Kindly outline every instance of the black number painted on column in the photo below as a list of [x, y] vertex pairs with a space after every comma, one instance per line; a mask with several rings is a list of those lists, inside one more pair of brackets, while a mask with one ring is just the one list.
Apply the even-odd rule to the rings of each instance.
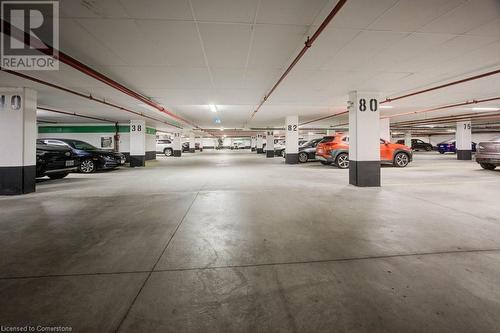
[[142, 126], [140, 125], [131, 125], [131, 131], [133, 132], [138, 131], [138, 132], [142, 131]]
[[15, 95], [11, 97], [11, 109], [14, 110], [20, 110], [21, 108], [21, 96], [17, 95]]
[[464, 129], [471, 129], [471, 124], [464, 124]]
[[378, 109], [378, 101], [375, 99], [370, 99], [370, 109], [372, 112], [376, 112]]
[[366, 99], [360, 99], [359, 102], [359, 110], [362, 112], [366, 111]]
[[288, 131], [297, 131], [298, 126], [296, 125], [288, 125]]

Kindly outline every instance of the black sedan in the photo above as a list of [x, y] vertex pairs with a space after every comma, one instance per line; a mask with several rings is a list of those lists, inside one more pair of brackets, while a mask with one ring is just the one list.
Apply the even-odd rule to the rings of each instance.
[[46, 176], [52, 179], [61, 179], [67, 176], [71, 172], [77, 171], [79, 163], [78, 157], [67, 147], [55, 145], [49, 145], [37, 142], [36, 149], [36, 177], [39, 178]]
[[107, 150], [98, 149], [90, 144], [79, 140], [69, 139], [40, 139], [39, 142], [51, 145], [57, 145], [67, 147], [77, 156], [78, 156], [81, 162], [78, 170], [83, 173], [92, 173], [100, 169], [112, 169], [120, 166], [125, 163], [125, 156], [122, 154]]
[[300, 163], [304, 163], [310, 160], [314, 160], [315, 158], [316, 147], [318, 144], [322, 139], [323, 138], [317, 138], [319, 139], [314, 139], [304, 143], [304, 144], [299, 147], [299, 150], [298, 159]]
[[[411, 148], [416, 151], [421, 151], [419, 150], [427, 151], [431, 151], [434, 149], [433, 148], [432, 144], [424, 142], [423, 140], [417, 139], [411, 139]], [[400, 144], [405, 144], [405, 140], [398, 140], [397, 143]]]

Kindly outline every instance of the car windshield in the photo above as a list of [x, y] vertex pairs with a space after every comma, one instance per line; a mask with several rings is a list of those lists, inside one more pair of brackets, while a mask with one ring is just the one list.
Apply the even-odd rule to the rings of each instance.
[[454, 144], [455, 142], [455, 140], [453, 139], [450, 140], [442, 142], [445, 144]]
[[66, 141], [69, 145], [76, 149], [83, 150], [97, 150], [98, 148], [87, 143], [82, 141], [76, 140], [70, 140]]
[[335, 139], [334, 138], [333, 136], [329, 137], [324, 137], [320, 142], [320, 143], [324, 143], [331, 142]]

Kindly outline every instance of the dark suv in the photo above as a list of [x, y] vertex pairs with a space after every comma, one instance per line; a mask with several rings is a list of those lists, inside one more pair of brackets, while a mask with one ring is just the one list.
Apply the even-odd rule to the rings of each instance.
[[[412, 150], [420, 151], [421, 150], [427, 151], [431, 151], [434, 149], [433, 148], [432, 144], [428, 143], [425, 142], [419, 139], [411, 139], [411, 146]], [[405, 140], [398, 140], [397, 143], [400, 144], [405, 144]]]
[[99, 149], [88, 143], [79, 140], [69, 139], [59, 139], [46, 138], [37, 140], [37, 142], [53, 145], [68, 147], [73, 153], [79, 157], [80, 161], [79, 171], [83, 173], [92, 173], [99, 169], [112, 169], [120, 166], [125, 163], [125, 157], [123, 154], [114, 152], [109, 150], [105, 150]]

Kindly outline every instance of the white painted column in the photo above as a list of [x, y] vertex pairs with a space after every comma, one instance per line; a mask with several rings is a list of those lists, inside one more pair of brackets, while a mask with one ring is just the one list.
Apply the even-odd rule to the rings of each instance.
[[131, 120], [130, 123], [130, 167], [144, 167], [145, 165], [146, 137], [146, 126], [145, 121], [141, 120]]
[[200, 137], [199, 140], [199, 148], [201, 153], [203, 150], [203, 146], [204, 148], [203, 143], [203, 137]]
[[299, 136], [298, 125], [298, 116], [287, 116], [285, 126], [285, 155], [286, 153], [285, 160], [285, 164], [298, 164], [298, 142]]
[[412, 136], [411, 131], [410, 133], [409, 131], [405, 133], [404, 141], [405, 145], [406, 146], [411, 148], [412, 146]]
[[388, 118], [384, 118], [386, 119], [380, 119], [380, 138], [381, 138], [389, 142], [391, 141], [390, 124], [390, 119]]
[[189, 136], [189, 151], [190, 153], [194, 153], [195, 151], [195, 144], [196, 140], [195, 133], [191, 132]]
[[363, 187], [376, 187], [380, 186], [380, 115], [378, 101], [379, 94], [354, 91], [349, 93], [349, 102], [348, 106], [349, 114], [349, 182], [353, 185]]
[[36, 148], [37, 130], [36, 119], [37, 97], [36, 91], [26, 88], [0, 88], [0, 195], [15, 195], [31, 193], [35, 191], [36, 167]]
[[175, 132], [174, 133], [172, 145], [173, 147], [173, 156], [176, 157], [181, 157], [182, 155], [182, 147], [181, 136], [181, 132], [177, 131]]
[[455, 125], [457, 125], [456, 134], [456, 144], [457, 160], [472, 160], [472, 146], [471, 121], [460, 121]]
[[256, 151], [256, 138], [257, 137], [253, 136], [251, 138], [251, 149], [252, 153], [254, 151]]
[[274, 156], [274, 132], [272, 131], [267, 131], [266, 136], [266, 157], [271, 158], [275, 157]]
[[263, 135], [261, 134], [257, 134], [256, 141], [256, 150], [257, 154], [261, 154], [264, 153], [263, 148]]
[[335, 130], [329, 129], [327, 130], [326, 131], [326, 136], [331, 136], [335, 135]]

